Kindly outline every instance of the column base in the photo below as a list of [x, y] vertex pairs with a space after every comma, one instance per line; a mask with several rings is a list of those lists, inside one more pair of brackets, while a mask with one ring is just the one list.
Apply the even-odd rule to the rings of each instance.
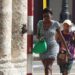
[[26, 75], [26, 66], [25, 62], [18, 63], [14, 63], [9, 62], [1, 64], [0, 65], [0, 75]]
[[0, 64], [7, 63], [5, 62], [10, 62], [11, 60], [11, 56], [10, 55], [6, 56], [8, 55], [2, 55], [4, 56], [0, 57]]
[[27, 60], [27, 56], [25, 54], [21, 55], [23, 54], [16, 56], [17, 57], [12, 57], [12, 60], [11, 61], [15, 63], [16, 62], [22, 62]]

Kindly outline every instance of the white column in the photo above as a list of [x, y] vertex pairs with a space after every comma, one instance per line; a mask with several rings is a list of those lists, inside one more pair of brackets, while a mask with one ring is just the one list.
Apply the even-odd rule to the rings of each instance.
[[21, 29], [23, 25], [23, 24], [27, 24], [27, 0], [13, 0], [13, 18], [12, 25], [13, 23], [12, 28], [13, 26], [12, 31], [13, 33], [12, 34], [13, 38], [12, 36], [12, 52], [13, 60], [16, 61], [18, 60], [19, 62], [21, 59], [25, 59], [27, 57], [26, 53], [27, 49], [26, 42], [27, 44], [27, 34], [24, 34], [22, 38], [21, 33]]
[[0, 62], [2, 60], [6, 61], [4, 60], [10, 60], [11, 58], [11, 43], [12, 29], [12, 25], [11, 27], [12, 23], [12, 0], [0, 0]]
[[[19, 63], [20, 64], [16, 63], [10, 63], [12, 62], [8, 60], [11, 58], [11, 39], [12, 41], [13, 43], [13, 40], [10, 38], [12, 38], [12, 25], [11, 27], [12, 24], [12, 13], [13, 15], [12, 11], [12, 1], [16, 1], [14, 0], [0, 0], [0, 75], [26, 75], [26, 66], [25, 62], [22, 63], [21, 61], [22, 65]], [[15, 28], [16, 26], [15, 22], [17, 21], [15, 21], [13, 24], [14, 26], [13, 25], [14, 29], [18, 29], [20, 28]], [[18, 14], [16, 12], [14, 15], [16, 17], [15, 15], [18, 15], [20, 13], [18, 11]], [[14, 18], [13, 20], [16, 20], [20, 17], [19, 15], [16, 19]], [[19, 22], [20, 20], [21, 19], [18, 20]], [[15, 45], [17, 44], [15, 43], [14, 43]], [[14, 49], [15, 53], [16, 53], [16, 52]], [[21, 0], [16, 0], [19, 1]], [[17, 25], [19, 24], [18, 22]], [[17, 36], [16, 34], [15, 36]]]

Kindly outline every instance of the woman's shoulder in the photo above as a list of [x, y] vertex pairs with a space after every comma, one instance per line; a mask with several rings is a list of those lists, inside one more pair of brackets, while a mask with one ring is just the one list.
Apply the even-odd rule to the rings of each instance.
[[37, 27], [40, 29], [43, 24], [43, 20], [39, 20], [37, 24]]
[[39, 20], [38, 23], [43, 23], [43, 20]]
[[53, 25], [58, 28], [59, 26], [60, 28], [60, 23], [58, 21], [54, 20], [52, 20]]
[[50, 20], [54, 23], [60, 23], [56, 20]]

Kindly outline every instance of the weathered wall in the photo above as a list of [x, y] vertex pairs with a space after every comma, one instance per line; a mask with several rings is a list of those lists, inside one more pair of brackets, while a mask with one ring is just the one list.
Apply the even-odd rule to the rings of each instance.
[[[13, 55], [13, 57], [18, 57], [19, 55], [22, 55], [25, 54], [26, 52], [25, 52], [26, 51], [26, 34], [25, 34], [25, 37], [23, 37], [21, 36], [21, 28], [23, 24], [27, 24], [27, 0], [13, 0], [13, 6], [12, 7], [13, 7], [13, 10], [12, 11], [14, 12], [12, 13], [12, 55]], [[24, 53], [22, 54], [22, 53]], [[25, 39], [24, 39], [25, 38]], [[24, 56], [25, 57], [25, 56]]]
[[[11, 57], [11, 44], [12, 30], [12, 0], [0, 0], [0, 56], [2, 59], [5, 55], [7, 57], [8, 55], [8, 58]], [[6, 58], [6, 60], [7, 60], [7, 59]]]

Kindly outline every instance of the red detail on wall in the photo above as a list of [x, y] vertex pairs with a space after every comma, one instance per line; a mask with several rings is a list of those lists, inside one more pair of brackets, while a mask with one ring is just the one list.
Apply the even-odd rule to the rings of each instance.
[[33, 14], [33, 0], [28, 0], [28, 16], [32, 16]]
[[32, 53], [33, 43], [33, 35], [32, 34], [28, 34], [27, 37], [27, 54], [31, 54]]
[[32, 75], [32, 73], [28, 73], [27, 75]]

